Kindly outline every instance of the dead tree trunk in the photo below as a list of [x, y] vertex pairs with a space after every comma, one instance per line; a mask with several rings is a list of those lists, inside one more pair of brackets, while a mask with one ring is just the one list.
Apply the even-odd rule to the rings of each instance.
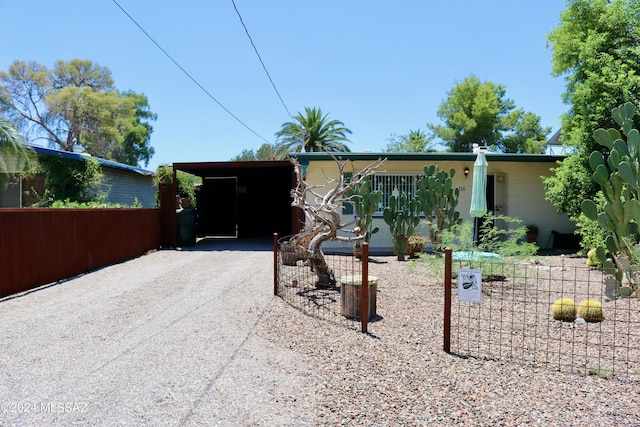
[[[333, 271], [328, 265], [321, 247], [323, 242], [332, 240], [352, 242], [363, 238], [358, 233], [351, 237], [339, 236], [338, 232], [356, 224], [355, 220], [345, 223], [341, 222], [340, 214], [344, 202], [349, 199], [344, 195], [352, 188], [360, 185], [365, 178], [373, 174], [384, 163], [384, 159], [380, 159], [367, 167], [358, 174], [354, 173], [350, 183], [344, 183], [344, 169], [346, 162], [338, 160], [333, 154], [328, 153], [336, 162], [338, 166], [338, 176], [334, 178], [325, 177], [328, 181], [322, 185], [308, 185], [304, 179], [301, 166], [296, 158], [291, 159], [297, 178], [297, 186], [291, 193], [293, 198], [292, 206], [301, 208], [305, 215], [305, 228], [291, 239], [292, 246], [299, 255], [310, 262], [312, 269], [317, 276], [316, 287], [333, 287], [336, 283]], [[325, 194], [320, 194], [320, 189], [325, 189]]]

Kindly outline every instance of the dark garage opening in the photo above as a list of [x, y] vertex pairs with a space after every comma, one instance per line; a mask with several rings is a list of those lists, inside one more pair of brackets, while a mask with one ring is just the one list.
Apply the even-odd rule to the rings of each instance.
[[196, 220], [198, 237], [221, 237], [254, 238], [271, 237], [275, 231], [280, 235], [288, 235], [293, 233], [295, 228], [294, 210], [291, 206], [291, 189], [295, 186], [293, 168], [289, 161], [248, 161], [246, 162], [223, 162], [175, 163], [173, 167], [175, 171], [179, 170], [202, 177], [202, 185], [197, 194]]

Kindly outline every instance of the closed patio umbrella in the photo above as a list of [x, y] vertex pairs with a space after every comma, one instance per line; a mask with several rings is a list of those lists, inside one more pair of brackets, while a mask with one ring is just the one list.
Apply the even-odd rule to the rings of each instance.
[[474, 244], [478, 239], [478, 220], [477, 218], [485, 215], [487, 211], [486, 189], [487, 181], [487, 168], [488, 164], [484, 152], [478, 152], [476, 160], [474, 164], [473, 170], [472, 193], [471, 197], [470, 214], [474, 219]]

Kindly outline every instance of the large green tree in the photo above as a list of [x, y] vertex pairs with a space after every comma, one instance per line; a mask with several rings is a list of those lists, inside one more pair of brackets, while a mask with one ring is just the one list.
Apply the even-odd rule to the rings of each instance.
[[255, 152], [253, 149], [245, 149], [239, 154], [230, 159], [233, 161], [258, 161], [281, 160], [284, 158], [278, 152], [277, 148], [279, 148], [274, 144], [263, 143]]
[[444, 121], [443, 125], [430, 124], [429, 127], [436, 136], [440, 138], [451, 152], [470, 152], [474, 143], [494, 148], [505, 152], [528, 153], [539, 153], [544, 151], [547, 136], [551, 129], [541, 127], [539, 116], [516, 108], [513, 100], [507, 98], [504, 86], [488, 81], [482, 81], [473, 74], [456, 84], [447, 94], [447, 98], [440, 105], [437, 114]]
[[[580, 205], [583, 199], [594, 197], [598, 190], [591, 179], [576, 181], [575, 176], [590, 176], [588, 158], [592, 151], [601, 151], [606, 157], [608, 148], [597, 145], [592, 136], [597, 128], [616, 128], [610, 113], [614, 108], [627, 102], [640, 104], [640, 0], [568, 0], [559, 25], [548, 36], [549, 45], [553, 48], [552, 74], [556, 76], [563, 76], [567, 82], [563, 98], [569, 109], [563, 116], [561, 140], [566, 145], [573, 147], [574, 153], [557, 168], [554, 175], [546, 179], [547, 199], [561, 211], [575, 219], [580, 213]], [[636, 117], [636, 128], [639, 123]]]
[[156, 150], [150, 144], [150, 140], [153, 128], [150, 122], [157, 120], [157, 115], [151, 112], [149, 106], [147, 97], [143, 94], [139, 94], [132, 91], [121, 92], [121, 97], [133, 99], [135, 111], [134, 116], [129, 119], [131, 126], [123, 136], [123, 140], [121, 145], [121, 149], [115, 152], [116, 158], [119, 161], [126, 164], [136, 165], [142, 161], [146, 167]]
[[293, 152], [317, 152], [321, 151], [340, 152], [348, 152], [351, 150], [344, 144], [350, 142], [346, 135], [352, 133], [351, 130], [347, 129], [341, 121], [329, 119], [328, 114], [323, 114], [320, 108], [313, 108], [305, 107], [305, 114], [299, 113], [294, 117], [294, 121], [282, 123], [282, 129], [275, 134], [278, 139], [278, 152], [286, 154]]
[[14, 61], [6, 72], [0, 72], [0, 86], [12, 108], [3, 110], [7, 117], [11, 118], [30, 141], [46, 139], [50, 146], [67, 151], [81, 149], [93, 155], [136, 165], [141, 161], [147, 162], [154, 152], [148, 141], [152, 128], [147, 124], [156, 117], [149, 111], [147, 97], [130, 92], [119, 93], [116, 89], [109, 69], [87, 60], [74, 59], [67, 62], [60, 60], [50, 69], [34, 61]]
[[417, 129], [419, 130], [410, 130], [408, 134], [398, 136], [394, 134], [388, 139], [389, 143], [387, 146], [385, 151], [390, 153], [394, 152], [401, 153], [424, 152], [434, 152], [435, 150], [432, 143], [434, 138], [425, 134], [423, 130]]

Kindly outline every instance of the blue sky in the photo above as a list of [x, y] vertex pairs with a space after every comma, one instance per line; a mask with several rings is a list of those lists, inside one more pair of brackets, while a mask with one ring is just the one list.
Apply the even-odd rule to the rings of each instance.
[[[278, 90], [292, 115], [314, 105], [352, 130], [351, 151], [383, 151], [391, 134], [405, 134], [410, 130], [427, 129], [427, 123], [441, 123], [436, 113], [448, 90], [471, 74], [506, 86], [506, 96], [514, 100], [517, 107], [540, 115], [544, 126], [552, 126], [552, 133], [559, 129], [561, 116], [567, 109], [560, 98], [565, 86], [564, 78], [551, 76], [551, 52], [545, 36], [557, 26], [566, 3], [561, 0], [530, 2], [507, 0], [461, 0], [454, 2], [406, 0], [374, 1], [234, 0], [237, 7]], [[158, 115], [151, 142], [157, 152], [147, 168], [152, 170], [160, 163], [203, 161], [226, 161], [246, 149], [256, 149], [266, 141], [275, 143], [275, 132], [290, 118], [264, 72], [230, 0], [202, 1], [116, 0], [120, 5], [206, 90], [253, 131], [248, 130], [207, 95], [137, 28], [112, 0], [0, 0], [1, 69], [5, 71], [14, 60], [34, 60], [51, 68], [56, 60], [89, 59], [111, 69], [117, 88], [146, 94], [152, 111]]]

